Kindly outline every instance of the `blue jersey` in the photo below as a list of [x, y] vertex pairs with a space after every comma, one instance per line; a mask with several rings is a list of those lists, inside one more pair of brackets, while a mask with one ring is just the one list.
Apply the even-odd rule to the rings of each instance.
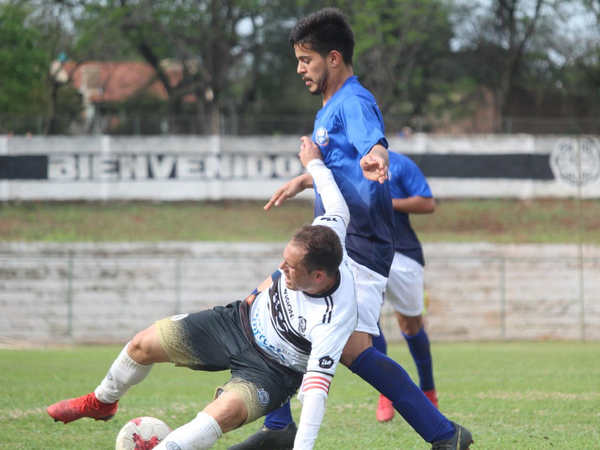
[[[393, 212], [388, 181], [382, 185], [365, 178], [359, 163], [361, 158], [367, 154], [375, 144], [381, 144], [387, 148], [388, 144], [384, 134], [384, 127], [381, 113], [372, 94], [361, 86], [356, 76], [351, 76], [317, 114], [312, 139], [319, 146], [326, 166], [331, 170], [336, 182], [348, 205], [351, 217], [346, 238], [346, 246], [348, 254], [353, 260], [386, 277], [388, 276], [394, 253]], [[315, 216], [323, 215], [325, 211], [318, 193], [316, 189]]]
[[[393, 152], [389, 152], [389, 159], [390, 161], [388, 174], [392, 198], [405, 198], [417, 196], [426, 197], [433, 197], [432, 193], [424, 175], [418, 167], [411, 159], [404, 155]], [[412, 259], [424, 266], [425, 263], [421, 244], [410, 223], [409, 214], [398, 211], [394, 211], [395, 237], [395, 250]]]

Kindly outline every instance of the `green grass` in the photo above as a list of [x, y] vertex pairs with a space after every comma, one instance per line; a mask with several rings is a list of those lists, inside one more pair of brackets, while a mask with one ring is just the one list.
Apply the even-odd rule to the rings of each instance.
[[[0, 203], [0, 241], [86, 242], [171, 241], [240, 241], [277, 242], [286, 241], [298, 226], [312, 220], [312, 205], [309, 201], [292, 200], [268, 212], [263, 211], [264, 202], [248, 201], [154, 203]], [[439, 200], [435, 214], [422, 216], [412, 215], [412, 222], [423, 242], [464, 242], [483, 241], [499, 243], [578, 243], [580, 238], [587, 244], [600, 244], [600, 201], [552, 200], [520, 201], [512, 200]]]
[[[600, 343], [570, 343], [538, 342], [534, 343], [434, 343], [433, 348], [436, 380], [442, 410], [449, 418], [465, 425], [472, 431], [476, 442], [474, 449], [489, 450], [525, 449], [538, 450], [577, 450], [600, 449]], [[216, 386], [229, 378], [227, 373], [202, 373], [158, 364], [145, 381], [131, 390], [120, 403], [120, 410], [114, 420], [105, 423], [84, 419], [65, 426], [52, 421], [45, 413], [45, 407], [58, 400], [87, 393], [95, 388], [120, 350], [116, 347], [74, 347], [76, 348], [0, 350], [0, 450], [112, 449], [120, 427], [129, 419], [143, 415], [159, 417], [174, 427], [184, 424], [209, 402]], [[326, 416], [316, 447], [323, 450], [355, 449], [386, 450], [400, 449], [405, 450], [430, 448], [398, 415], [391, 423], [379, 424], [373, 416], [377, 397], [375, 391], [341, 366], [333, 383]], [[257, 422], [224, 436], [213, 448], [222, 450], [255, 431], [261, 422]], [[415, 377], [414, 365], [404, 344], [390, 345], [390, 354]], [[299, 417], [299, 402], [294, 399], [292, 408], [295, 418]]]

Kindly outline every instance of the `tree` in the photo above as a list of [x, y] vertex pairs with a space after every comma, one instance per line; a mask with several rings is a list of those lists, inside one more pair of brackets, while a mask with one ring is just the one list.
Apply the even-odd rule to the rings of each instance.
[[[256, 86], [258, 74], [252, 67], [261, 67], [263, 30], [270, 22], [264, 19], [268, 14], [271, 3], [265, 0], [183, 0], [175, 3], [170, 0], [108, 0], [103, 3], [87, 2], [84, 17], [81, 26], [90, 29], [100, 26], [106, 29], [118, 30], [120, 39], [124, 38], [132, 49], [154, 68], [158, 78], [168, 94], [170, 115], [177, 115], [183, 113], [183, 99], [190, 95], [194, 96], [197, 121], [201, 132], [218, 132], [220, 114], [234, 105], [243, 106]], [[243, 88], [236, 98], [234, 86]], [[246, 73], [244, 78], [237, 76], [241, 72]], [[89, 31], [86, 35], [89, 41]]]
[[[37, 45], [39, 36], [36, 30], [27, 25], [28, 10], [21, 2], [12, 1], [0, 4], [0, 68], [0, 111], [2, 115], [24, 116], [41, 114], [43, 110], [44, 89], [45, 75], [50, 63], [50, 57], [44, 50]], [[0, 131], [6, 132], [11, 130], [4, 129]]]

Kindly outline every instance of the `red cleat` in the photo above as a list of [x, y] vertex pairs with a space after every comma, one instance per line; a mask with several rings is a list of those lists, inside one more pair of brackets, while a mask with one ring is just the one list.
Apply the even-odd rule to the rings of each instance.
[[434, 406], [439, 409], [437, 394], [435, 389], [434, 389], [427, 391], [423, 391], [423, 392], [427, 398], [431, 401]]
[[395, 410], [392, 405], [392, 402], [383, 395], [381, 393], [380, 396], [376, 412], [376, 417], [379, 422], [384, 422], [391, 421], [395, 414]]
[[111, 403], [103, 403], [97, 399], [94, 392], [80, 397], [61, 401], [52, 405], [47, 408], [47, 412], [56, 422], [61, 421], [66, 424], [82, 418], [91, 418], [97, 420], [107, 421], [113, 418], [118, 408], [117, 402]]

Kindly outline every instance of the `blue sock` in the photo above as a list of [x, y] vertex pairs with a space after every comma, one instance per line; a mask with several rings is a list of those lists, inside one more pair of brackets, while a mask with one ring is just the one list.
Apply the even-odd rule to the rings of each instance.
[[392, 402], [393, 406], [401, 415], [425, 441], [430, 442], [451, 438], [456, 430], [450, 422], [427, 398], [402, 367], [394, 361], [371, 346], [361, 353], [348, 368], [366, 381]]
[[385, 355], [387, 355], [387, 343], [379, 324], [378, 322], [379, 333], [380, 333], [378, 337], [373, 336], [372, 341], [374, 347], [380, 352]]
[[293, 421], [289, 399], [283, 406], [278, 409], [273, 411], [265, 416], [264, 426], [269, 429], [274, 430], [279, 430], [284, 428]]
[[416, 364], [420, 382], [420, 388], [424, 391], [432, 390], [435, 388], [433, 375], [433, 367], [430, 349], [430, 343], [427, 334], [423, 326], [416, 335], [410, 336], [402, 333], [407, 342], [411, 354]]

